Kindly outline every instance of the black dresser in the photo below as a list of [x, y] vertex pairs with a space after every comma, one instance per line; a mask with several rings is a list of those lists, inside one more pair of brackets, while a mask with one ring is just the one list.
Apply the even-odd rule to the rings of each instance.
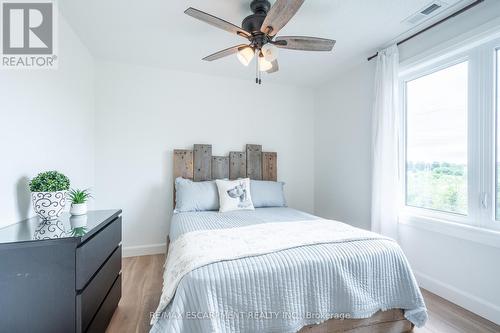
[[63, 215], [56, 221], [41, 222], [37, 217], [0, 229], [0, 332], [46, 332], [50, 333], [91, 332], [104, 332], [117, 306], [121, 296], [121, 239], [122, 229], [121, 210], [90, 211], [87, 215], [76, 217]]

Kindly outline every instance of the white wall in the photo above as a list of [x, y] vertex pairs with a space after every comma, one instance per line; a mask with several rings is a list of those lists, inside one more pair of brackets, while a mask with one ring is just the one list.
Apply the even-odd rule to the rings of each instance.
[[[372, 61], [338, 76], [315, 94], [316, 116], [315, 197], [315, 210], [318, 215], [339, 219], [358, 226], [370, 227], [370, 196], [371, 117], [372, 89], [375, 62]], [[482, 243], [447, 235], [417, 226], [399, 225], [399, 241], [411, 264], [421, 286], [491, 320], [500, 324], [500, 285], [497, 280], [500, 275], [500, 266], [496, 264], [500, 255], [500, 249]], [[486, 22], [495, 23], [500, 11], [500, 1], [488, 1], [467, 12], [435, 28], [404, 44], [400, 48], [401, 59], [405, 60], [442, 44], [448, 43], [451, 39], [469, 31]]]
[[492, 22], [496, 20], [500, 17], [500, 1], [496, 0], [486, 0], [464, 13], [451, 19], [435, 28], [431, 29], [424, 33], [414, 38], [410, 41], [400, 46], [400, 60], [404, 61], [409, 58], [427, 51], [431, 48], [439, 47], [460, 35], [468, 33], [482, 25], [484, 25], [488, 22]]
[[0, 179], [0, 227], [17, 222], [33, 215], [28, 188], [28, 179], [40, 172], [54, 169], [63, 172], [70, 178], [72, 186], [89, 187], [94, 185], [94, 90], [94, 64], [91, 55], [72, 30], [61, 16], [59, 22], [59, 68], [55, 70], [8, 70], [0, 71], [0, 144], [2, 156]]
[[126, 255], [161, 251], [168, 232], [172, 207], [172, 149], [191, 148], [194, 143], [212, 143], [214, 155], [226, 155], [231, 151], [244, 149], [246, 143], [262, 144], [264, 150], [278, 152], [278, 177], [287, 183], [286, 188], [288, 202], [291, 207], [313, 212], [314, 114], [312, 92], [301, 88], [273, 85], [266, 82], [260, 87], [255, 85], [251, 76], [245, 81], [144, 67], [106, 63], [98, 63], [96, 97], [97, 102], [96, 153], [96, 206], [104, 208], [116, 207], [123, 209], [123, 241]]
[[315, 96], [316, 100], [315, 137], [315, 213], [320, 216], [347, 222], [355, 226], [370, 229], [371, 181], [371, 112], [370, 112], [374, 70], [374, 64], [368, 62], [359, 67], [336, 77], [334, 81], [318, 90]]
[[419, 227], [399, 224], [399, 241], [413, 268], [416, 278], [421, 286], [494, 322], [500, 324], [500, 288], [499, 283], [500, 269], [497, 263], [500, 256], [500, 248], [436, 232]]

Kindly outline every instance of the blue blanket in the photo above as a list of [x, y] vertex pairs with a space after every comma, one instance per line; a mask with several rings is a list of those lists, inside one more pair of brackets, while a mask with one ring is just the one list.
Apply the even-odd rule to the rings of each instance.
[[[407, 261], [398, 245], [394, 242], [385, 240], [364, 240], [330, 244], [323, 244], [296, 248], [265, 255], [215, 263], [194, 270], [183, 278], [172, 301], [152, 328], [150, 332], [278, 332], [282, 333], [295, 332], [305, 325], [319, 323], [331, 318], [366, 318], [378, 311], [399, 308], [405, 309], [405, 316], [418, 326], [423, 325], [427, 317], [425, 305]], [[255, 211], [244, 211], [227, 213], [203, 212], [174, 214], [170, 235], [172, 241], [184, 233], [191, 231], [238, 227], [257, 223], [282, 222], [313, 219], [311, 215], [288, 208], [262, 208]]]

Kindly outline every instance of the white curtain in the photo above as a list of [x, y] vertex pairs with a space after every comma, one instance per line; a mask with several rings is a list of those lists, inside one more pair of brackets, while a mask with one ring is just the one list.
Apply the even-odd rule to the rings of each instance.
[[371, 218], [372, 230], [390, 237], [397, 239], [398, 193], [398, 159], [398, 140], [399, 136], [398, 129], [399, 125], [398, 104], [398, 78], [399, 56], [397, 44], [378, 52], [375, 79], [372, 118], [373, 125], [372, 132], [372, 199]]

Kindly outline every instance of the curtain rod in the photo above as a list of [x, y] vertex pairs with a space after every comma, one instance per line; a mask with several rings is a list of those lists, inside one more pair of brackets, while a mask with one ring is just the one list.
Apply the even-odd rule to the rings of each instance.
[[[397, 43], [398, 46], [419, 35], [443, 23], [448, 20], [465, 12], [483, 2], [485, 1], [483, 0], [476, 0], [476, 1], [451, 14], [448, 16], [423, 29], [408, 37], [398, 42]], [[378, 56], [378, 51], [377, 53], [373, 55], [366, 59], [369, 61], [373, 59]]]

